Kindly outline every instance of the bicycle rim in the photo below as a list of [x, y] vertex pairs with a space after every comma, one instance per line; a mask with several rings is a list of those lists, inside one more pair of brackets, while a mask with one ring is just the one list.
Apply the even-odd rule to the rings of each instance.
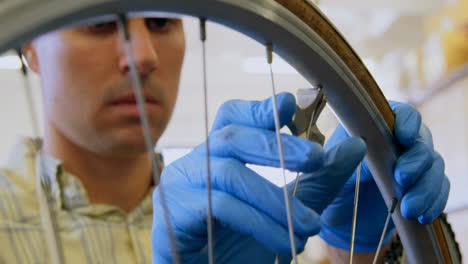
[[[391, 109], [378, 86], [360, 59], [329, 21], [321, 14], [317, 8], [305, 0], [201, 0], [197, 1], [179, 0], [161, 0], [152, 2], [143, 0], [90, 0], [74, 1], [52, 0], [45, 1], [23, 0], [12, 0], [0, 2], [0, 22], [3, 26], [0, 36], [0, 52], [18, 46], [37, 35], [88, 18], [121, 12], [150, 10], [179, 13], [200, 17], [223, 24], [247, 35], [263, 44], [272, 43], [275, 51], [293, 66], [312, 84], [321, 85], [331, 107], [350, 135], [362, 137], [366, 140], [368, 147], [366, 161], [389, 208], [394, 197], [399, 200], [401, 194], [396, 192], [396, 184], [393, 180], [393, 166], [396, 160], [398, 151], [392, 132], [394, 119]], [[439, 219], [430, 225], [423, 225], [403, 218], [398, 208], [392, 216], [400, 236], [410, 263], [450, 263], [461, 263], [460, 255], [452, 234], [443, 221]]]

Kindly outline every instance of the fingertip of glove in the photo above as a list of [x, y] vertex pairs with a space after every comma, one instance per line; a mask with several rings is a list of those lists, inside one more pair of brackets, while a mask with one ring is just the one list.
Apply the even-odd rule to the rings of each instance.
[[398, 103], [392, 107], [395, 113], [395, 134], [401, 144], [407, 147], [413, 144], [417, 138], [422, 121], [421, 114], [412, 106], [408, 104]]
[[345, 148], [353, 153], [357, 159], [362, 160], [362, 159], [365, 155], [367, 151], [367, 147], [365, 142], [362, 138], [356, 137], [351, 137], [344, 140], [343, 141], [343, 148]]
[[429, 224], [431, 223], [438, 218], [439, 215], [442, 214], [442, 211], [436, 213], [432, 212], [429, 212], [425, 213], [417, 218], [419, 223], [424, 224]]
[[342, 168], [345, 166], [350, 169], [356, 167], [358, 163], [362, 161], [367, 151], [366, 143], [361, 138], [355, 137], [350, 137], [342, 140], [337, 144], [331, 148], [326, 151], [325, 158], [325, 163], [331, 163], [336, 164]]
[[276, 95], [277, 96], [278, 104], [281, 105], [291, 104], [295, 107], [296, 102], [295, 97], [292, 93], [288, 92], [281, 92]]
[[411, 186], [416, 182], [423, 176], [425, 172], [429, 170], [433, 164], [433, 151], [428, 147], [424, 144], [416, 144], [406, 152], [397, 160], [395, 168], [395, 178], [398, 184], [402, 185], [404, 188]]
[[309, 173], [314, 171], [322, 167], [323, 163], [324, 163], [325, 155], [323, 148], [319, 144], [315, 143], [309, 145], [308, 149], [305, 155], [301, 155], [301, 157], [305, 158], [304, 162], [302, 163], [306, 166], [300, 170], [303, 172]]
[[422, 208], [420, 199], [403, 197], [401, 204], [401, 212], [403, 216], [404, 217], [410, 220], [415, 220], [419, 218], [422, 214], [423, 210], [419, 209]]
[[409, 177], [407, 173], [401, 168], [397, 166], [396, 167], [394, 173], [395, 179], [398, 184], [404, 187], [406, 187], [411, 186], [414, 182], [412, 179], [412, 177]]
[[364, 156], [366, 154], [367, 150], [367, 146], [365, 140], [361, 138], [357, 137], [352, 137], [351, 139], [355, 141], [354, 143], [357, 149], [361, 151], [359, 152]]
[[[260, 126], [267, 129], [275, 129], [274, 119], [273, 96], [265, 100], [252, 102], [250, 106], [249, 112], [253, 114], [253, 119], [257, 126], [259, 122], [263, 125]], [[274, 97], [276, 97], [279, 116], [280, 122], [280, 126], [290, 123], [294, 114], [296, 110], [296, 102], [295, 97], [291, 93], [285, 92], [281, 92]]]
[[292, 118], [296, 111], [296, 101], [294, 95], [290, 93], [286, 92], [282, 92], [277, 95], [279, 114], [280, 112], [280, 122], [281, 126], [282, 126], [288, 123], [292, 120]]
[[450, 183], [446, 177], [442, 185], [441, 191], [437, 199], [432, 205], [431, 207], [424, 212], [424, 214], [418, 217], [418, 221], [423, 224], [428, 224], [434, 221], [435, 220], [442, 214], [445, 207], [447, 203], [450, 187]]
[[429, 224], [435, 220], [436, 219], [431, 217], [427, 217], [423, 215], [419, 217], [418, 218], [419, 223], [424, 224]]

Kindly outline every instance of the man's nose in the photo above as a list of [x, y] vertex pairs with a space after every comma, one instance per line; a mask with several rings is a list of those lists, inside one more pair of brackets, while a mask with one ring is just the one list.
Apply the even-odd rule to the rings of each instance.
[[[157, 68], [159, 63], [155, 40], [151, 33], [146, 26], [144, 19], [129, 19], [128, 24], [128, 30], [129, 30], [131, 50], [135, 65], [140, 76], [144, 77], [152, 73]], [[128, 55], [122, 46], [122, 54], [123, 54], [120, 65], [121, 70], [124, 74], [128, 74], [130, 70], [130, 65], [131, 61]]]

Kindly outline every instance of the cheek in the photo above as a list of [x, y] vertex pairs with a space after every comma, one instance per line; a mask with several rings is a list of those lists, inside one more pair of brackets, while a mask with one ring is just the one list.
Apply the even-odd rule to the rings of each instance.
[[172, 35], [163, 37], [159, 36], [155, 41], [156, 53], [158, 54], [159, 62], [159, 66], [154, 73], [157, 79], [162, 82], [165, 88], [164, 93], [165, 100], [168, 104], [165, 104], [167, 112], [170, 115], [174, 106], [178, 92], [181, 71], [185, 53], [185, 41], [183, 32], [174, 32]]
[[[111, 67], [109, 61], [113, 58], [108, 58], [106, 51], [109, 47], [102, 45], [93, 45], [84, 43], [78, 39], [65, 36], [58, 40], [45, 42], [43, 47], [37, 52], [40, 56], [39, 60], [41, 72], [40, 75], [45, 97], [48, 101], [53, 100], [53, 104], [59, 104], [63, 106], [72, 107], [77, 104], [83, 106], [93, 103], [93, 98], [96, 98], [100, 91], [97, 87], [103, 86], [105, 82], [103, 76], [109, 76]], [[90, 56], [90, 54], [99, 54], [99, 56]], [[109, 63], [103, 65], [103, 60]]]
[[60, 56], [49, 56], [46, 65], [42, 65], [41, 74], [41, 79], [44, 98], [47, 108], [53, 108], [49, 110], [58, 111], [61, 109], [65, 110], [69, 108], [73, 108], [73, 106], [81, 101], [80, 97], [81, 93], [77, 91], [77, 87], [82, 86], [80, 82], [81, 77], [73, 73], [77, 73], [76, 69], [73, 64], [69, 63], [69, 58], [67, 54]]
[[184, 58], [185, 54], [185, 41], [183, 37], [177, 37], [166, 42], [161, 45], [159, 53], [161, 58], [161, 64], [160, 68], [164, 71], [167, 78], [169, 82], [172, 82], [172, 86], [177, 86], [172, 88], [176, 94], [178, 86]]
[[63, 48], [57, 43], [56, 39], [44, 39], [38, 45], [38, 64], [40, 71], [40, 79], [44, 103], [44, 106], [48, 116], [52, 116], [58, 113], [58, 109], [63, 108], [63, 97], [65, 97], [66, 92], [63, 87], [66, 87], [66, 79], [65, 75], [66, 71], [66, 64], [63, 59], [64, 55]]
[[170, 66], [171, 74], [170, 85], [168, 88], [167, 95], [170, 102], [170, 110], [169, 114], [172, 114], [173, 109], [175, 105], [179, 89], [181, 71], [184, 57], [184, 53], [185, 49], [184, 50], [183, 46], [179, 46], [178, 48], [173, 51], [175, 52], [171, 54], [169, 58], [171, 63], [167, 63], [172, 66]]

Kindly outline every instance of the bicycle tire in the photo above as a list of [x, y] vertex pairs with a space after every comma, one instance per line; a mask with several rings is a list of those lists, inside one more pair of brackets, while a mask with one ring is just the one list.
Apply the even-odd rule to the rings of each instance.
[[[368, 142], [368, 153], [365, 159], [389, 208], [393, 197], [399, 199], [402, 195], [397, 193], [392, 175], [393, 168], [398, 152], [398, 147], [392, 135], [394, 119], [392, 111], [379, 87], [359, 57], [332, 24], [319, 10], [316, 6], [305, 0], [200, 0], [195, 2], [186, 0], [161, 0], [152, 2], [143, 0], [83, 0], [79, 1], [45, 0], [41, 1], [27, 0], [3, 0], [0, 4], [0, 24], [4, 25], [0, 38], [0, 52], [17, 47], [37, 35], [80, 20], [106, 14], [133, 11], [154, 10], [179, 13], [202, 17], [223, 24], [241, 32], [264, 44], [272, 44], [276, 53], [280, 55], [300, 72], [310, 83], [321, 85], [330, 105], [350, 135], [363, 137]], [[449, 245], [456, 245], [453, 234], [440, 219], [429, 225], [422, 225], [414, 221], [407, 220], [402, 217], [398, 207], [392, 217], [397, 228], [410, 263], [461, 263], [459, 249]]]

